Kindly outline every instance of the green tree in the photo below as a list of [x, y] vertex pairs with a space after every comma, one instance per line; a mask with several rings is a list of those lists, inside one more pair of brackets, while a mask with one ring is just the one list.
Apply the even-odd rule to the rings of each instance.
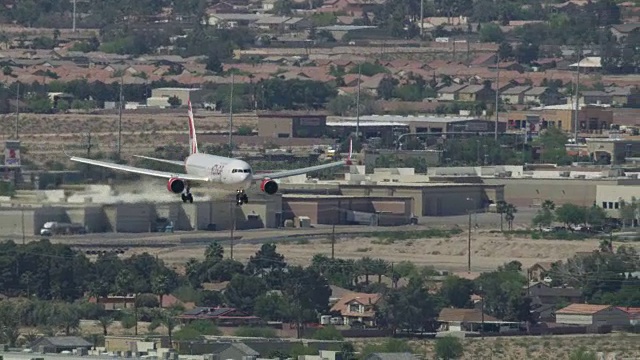
[[532, 221], [532, 225], [540, 228], [544, 227], [548, 227], [552, 225], [553, 221], [555, 220], [555, 216], [553, 211], [555, 210], [555, 205], [553, 201], [549, 200], [545, 200], [540, 208], [537, 212]]
[[505, 231], [503, 230], [503, 226], [504, 214], [506, 213], [508, 204], [505, 201], [501, 200], [496, 203], [496, 212], [501, 215], [500, 216], [500, 231]]
[[479, 31], [479, 38], [481, 42], [485, 42], [500, 43], [504, 40], [504, 35], [499, 25], [492, 23], [487, 23], [482, 25]]
[[443, 282], [439, 292], [440, 297], [443, 299], [446, 306], [450, 306], [456, 308], [469, 308], [471, 304], [471, 296], [474, 291], [474, 285], [471, 280], [460, 278], [456, 276], [448, 276]]
[[167, 276], [162, 274], [158, 274], [153, 277], [152, 284], [151, 283], [153, 293], [159, 297], [159, 303], [162, 308], [163, 305], [163, 298], [169, 291], [169, 280]]
[[398, 289], [393, 289], [389, 291], [379, 311], [379, 321], [381, 325], [390, 327], [394, 332], [400, 328], [417, 331], [429, 329], [439, 310], [436, 302], [423, 285], [422, 281], [412, 278], [406, 287]]
[[622, 219], [622, 224], [623, 228], [630, 224], [633, 228], [634, 221], [637, 217], [638, 210], [640, 205], [635, 197], [632, 197], [631, 201], [627, 202], [623, 200], [620, 200], [619, 205], [619, 214], [621, 221]]
[[208, 260], [215, 262], [221, 261], [224, 257], [224, 250], [222, 246], [216, 241], [214, 241], [206, 248], [205, 253], [205, 259]]
[[399, 82], [398, 80], [390, 76], [385, 76], [380, 82], [377, 89], [378, 96], [384, 100], [388, 100], [392, 98], [395, 90]]
[[292, 14], [293, 4], [291, 0], [277, 0], [274, 4], [273, 11], [276, 15], [283, 16], [287, 16]]
[[507, 204], [505, 212], [505, 219], [508, 223], [508, 227], [510, 231], [513, 230], [513, 222], [515, 219], [515, 213], [517, 213], [517, 208], [512, 204]]
[[569, 203], [566, 203], [556, 208], [555, 213], [556, 219], [564, 224], [569, 227], [576, 225], [585, 223], [587, 219], [587, 215], [586, 208], [584, 207]]
[[260, 274], [266, 271], [275, 271], [280, 270], [286, 267], [286, 263], [283, 255], [279, 254], [275, 243], [266, 243], [261, 246], [260, 250], [257, 251], [255, 255], [250, 257], [246, 268], [248, 273], [253, 274]]
[[339, 340], [339, 341], [343, 340], [343, 337], [339, 330], [337, 329], [333, 326], [326, 326], [317, 330], [313, 333], [312, 337], [317, 340]]
[[446, 336], [436, 340], [435, 348], [436, 356], [437, 360], [450, 360], [459, 359], [463, 354], [464, 350], [461, 342], [458, 338], [451, 336]]
[[262, 319], [270, 321], [287, 321], [290, 317], [290, 305], [283, 296], [276, 293], [267, 293], [256, 298], [255, 302], [254, 313]]
[[223, 71], [223, 66], [217, 54], [212, 54], [207, 57], [205, 69], [212, 72], [216, 74], [221, 74]]
[[522, 291], [523, 286], [527, 284], [527, 278], [521, 274], [521, 264], [517, 262], [512, 262], [499, 267], [496, 271], [481, 274], [474, 282], [476, 286], [477, 291], [483, 294], [484, 309], [491, 315], [506, 321], [528, 321], [531, 319], [530, 308], [530, 301]]
[[233, 276], [228, 285], [225, 292], [225, 296], [229, 304], [230, 305], [244, 312], [253, 313], [255, 304], [255, 299], [266, 293], [268, 287], [262, 278], [243, 275], [238, 275]]

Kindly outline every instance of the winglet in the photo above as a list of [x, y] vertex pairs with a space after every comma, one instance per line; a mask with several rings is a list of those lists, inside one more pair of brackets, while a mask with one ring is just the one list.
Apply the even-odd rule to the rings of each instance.
[[351, 137], [349, 140], [349, 148], [348, 157], [346, 161], [346, 165], [352, 165], [352, 158], [353, 144], [353, 140]]

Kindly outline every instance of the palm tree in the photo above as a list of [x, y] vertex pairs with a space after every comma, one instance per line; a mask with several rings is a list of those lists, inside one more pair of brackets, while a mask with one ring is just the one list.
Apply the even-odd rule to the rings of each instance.
[[113, 319], [112, 318], [107, 316], [102, 316], [104, 317], [101, 317], [97, 320], [99, 324], [103, 329], [103, 335], [106, 336], [108, 335], [108, 330], [109, 326], [113, 323]]
[[167, 328], [169, 340], [169, 344], [170, 348], [174, 348], [173, 347], [172, 339], [173, 331], [177, 325], [177, 320], [175, 319], [175, 315], [173, 312], [169, 311], [165, 311], [161, 316], [160, 321], [161, 324]]
[[506, 209], [507, 203], [504, 201], [498, 201], [496, 204], [496, 211], [499, 215], [500, 213], [500, 230], [502, 233], [503, 229], [503, 224], [504, 214], [506, 213]]
[[517, 213], [517, 208], [512, 204], [507, 204], [505, 213], [505, 219], [507, 220], [510, 232], [512, 229], [513, 231], [513, 222], [515, 218], [515, 213]]

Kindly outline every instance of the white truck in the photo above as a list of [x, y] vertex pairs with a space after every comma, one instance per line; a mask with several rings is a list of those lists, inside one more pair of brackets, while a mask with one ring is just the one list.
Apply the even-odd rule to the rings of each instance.
[[43, 226], [40, 231], [41, 236], [65, 235], [86, 234], [87, 230], [83, 224], [72, 223], [50, 222], [46, 222]]

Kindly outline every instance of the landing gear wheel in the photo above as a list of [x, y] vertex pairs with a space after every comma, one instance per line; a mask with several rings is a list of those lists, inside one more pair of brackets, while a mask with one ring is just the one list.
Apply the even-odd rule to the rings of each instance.
[[241, 197], [241, 201], [245, 204], [247, 204], [249, 202], [248, 197], [244, 192]]
[[181, 198], [184, 204], [185, 203], [188, 201], [188, 198], [186, 194], [182, 193], [181, 196]]
[[193, 203], [194, 200], [192, 194], [189, 194], [186, 196], [188, 201], [190, 202], [188, 203]]

